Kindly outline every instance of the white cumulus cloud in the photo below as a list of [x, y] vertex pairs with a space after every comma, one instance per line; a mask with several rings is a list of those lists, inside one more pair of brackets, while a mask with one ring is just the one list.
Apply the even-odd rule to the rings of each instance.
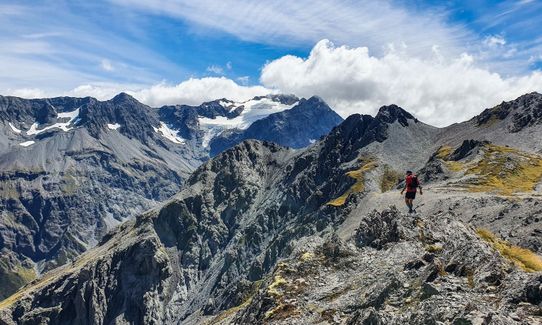
[[246, 86], [240, 85], [232, 80], [224, 77], [207, 77], [205, 78], [192, 78], [175, 85], [164, 83], [153, 85], [149, 87], [134, 85], [104, 84], [96, 85], [83, 85], [63, 94], [78, 97], [91, 96], [101, 100], [106, 100], [111, 98], [121, 92], [125, 92], [133, 96], [140, 101], [150, 106], [157, 107], [164, 105], [186, 104], [193, 105], [198, 105], [204, 102], [222, 98], [226, 98], [237, 101], [244, 101], [252, 98], [256, 96], [264, 95], [274, 92], [262, 86]]
[[223, 77], [218, 78], [214, 77], [208, 77], [204, 78], [192, 78], [175, 85], [159, 84], [148, 88], [133, 92], [133, 96], [139, 100], [153, 106], [181, 103], [185, 104], [198, 105], [205, 101], [215, 100], [221, 98], [226, 98], [237, 101], [242, 101], [250, 99], [256, 96], [268, 94], [272, 91], [262, 86], [242, 86], [230, 79]]
[[308, 57], [304, 58], [291, 55], [287, 55], [267, 63], [262, 69], [260, 79], [261, 85], [248, 86], [249, 78], [245, 76], [234, 80], [224, 77], [191, 78], [177, 84], [163, 82], [155, 84], [89, 83], [64, 92], [52, 92], [34, 88], [12, 88], [7, 93], [24, 97], [47, 97], [63, 95], [80, 97], [89, 96], [106, 101], [121, 92], [127, 92], [142, 102], [155, 107], [178, 104], [198, 105], [203, 102], [223, 98], [240, 101], [271, 93], [293, 93], [300, 97], [320, 96], [344, 118], [353, 113], [375, 114], [382, 105], [397, 104], [414, 114], [422, 121], [438, 126], [443, 126], [469, 119], [486, 108], [494, 106], [504, 100], [510, 100], [532, 91], [542, 92], [542, 71], [535, 71], [522, 76], [506, 77], [482, 67], [473, 56], [464, 53], [453, 58], [442, 56], [438, 47], [433, 47], [426, 57], [414, 56], [400, 47], [392, 47], [382, 56], [373, 56], [367, 47], [334, 46], [329, 40], [322, 40], [314, 46]]
[[424, 59], [393, 50], [380, 57], [371, 56], [367, 47], [334, 46], [329, 40], [321, 40], [312, 50], [308, 58], [304, 58], [288, 55], [267, 63], [262, 70], [261, 81], [263, 86], [304, 97], [316, 94], [320, 96], [344, 117], [354, 113], [365, 113], [374, 114], [380, 106], [395, 103], [410, 111], [423, 121], [435, 125], [442, 126], [465, 120], [479, 113], [483, 108], [490, 107], [504, 100], [510, 100], [530, 91], [542, 91], [542, 72], [536, 71], [524, 76], [507, 78], [477, 66], [473, 57], [465, 53], [454, 59], [444, 59], [437, 55]]

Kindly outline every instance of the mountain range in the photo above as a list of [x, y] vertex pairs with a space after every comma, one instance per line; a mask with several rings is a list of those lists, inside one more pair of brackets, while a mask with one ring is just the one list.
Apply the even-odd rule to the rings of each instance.
[[[299, 99], [295, 96], [277, 95], [258, 97], [243, 103], [222, 99], [196, 106], [177, 105], [152, 108], [139, 102], [123, 92], [110, 100], [101, 102], [93, 98], [71, 98], [67, 97], [29, 100], [13, 97], [0, 97], [0, 246], [0, 299], [7, 297], [22, 285], [54, 267], [67, 263], [89, 248], [95, 246], [107, 232], [131, 216], [138, 214], [169, 198], [179, 191], [189, 174], [210, 157], [248, 137], [263, 140], [269, 139], [294, 148], [304, 147], [324, 135], [343, 120], [319, 98]], [[302, 127], [305, 118], [312, 122]], [[266, 128], [252, 128], [255, 123]]]
[[[542, 94], [531, 93], [486, 110], [470, 120], [443, 128], [431, 127], [396, 105], [382, 106], [376, 116], [355, 114], [342, 121], [335, 117], [328, 132], [316, 125], [304, 134], [299, 126], [318, 124], [311, 109], [329, 109], [321, 99], [296, 100], [288, 96], [255, 98], [295, 106], [257, 120], [251, 120], [252, 102], [245, 118], [237, 105], [223, 100], [181, 112], [171, 106], [152, 111], [137, 131], [106, 143], [120, 151], [132, 147], [123, 170], [145, 149], [140, 168], [126, 173], [137, 179], [173, 170], [178, 176], [155, 177], [156, 181], [177, 183], [167, 187], [177, 194], [163, 200], [169, 193], [156, 192], [152, 200], [163, 201], [96, 238], [98, 245], [28, 284], [0, 304], [0, 324], [317, 324], [537, 324], [542, 322], [542, 232], [540, 194], [542, 175]], [[96, 169], [79, 167], [91, 184], [99, 184], [122, 169], [81, 149], [87, 138], [122, 131], [124, 121], [105, 118], [81, 128], [77, 149], [73, 159], [99, 161], [109, 176], [93, 176]], [[425, 193], [416, 199], [416, 214], [407, 215], [399, 191], [404, 170], [416, 170]], [[2, 218], [2, 245], [14, 254], [20, 245], [18, 229], [32, 222], [24, 213]], [[18, 130], [43, 130], [42, 123], [64, 123], [47, 117], [46, 110], [29, 103], [26, 110], [34, 112], [34, 119], [22, 117], [11, 125]], [[62, 145], [52, 145], [77, 131], [56, 131], [51, 138], [21, 138], [17, 141], [35, 141], [24, 149], [40, 148], [40, 141], [53, 142], [40, 152], [55, 165], [59, 161], [44, 154]], [[87, 122], [83, 101], [71, 99], [75, 104], [63, 112], [72, 112], [81, 105], [78, 115], [71, 113], [66, 129]], [[185, 165], [168, 165], [167, 154], [181, 150]], [[164, 119], [172, 116], [186, 127], [182, 138], [177, 131], [170, 143], [163, 141], [180, 127]], [[120, 94], [110, 102], [96, 103], [107, 108], [132, 99]], [[137, 196], [141, 188], [128, 184], [133, 193], [125, 192], [126, 199]], [[40, 174], [40, 186], [46, 186], [51, 172]], [[32, 183], [32, 179], [13, 170], [13, 177]], [[22, 159], [1, 158], [11, 167]], [[82, 196], [96, 200], [97, 194], [88, 192]], [[70, 166], [70, 160], [63, 159], [61, 167]], [[182, 147], [192, 140], [200, 145]], [[128, 202], [115, 202], [120, 210]], [[17, 198], [6, 202], [16, 207]]]

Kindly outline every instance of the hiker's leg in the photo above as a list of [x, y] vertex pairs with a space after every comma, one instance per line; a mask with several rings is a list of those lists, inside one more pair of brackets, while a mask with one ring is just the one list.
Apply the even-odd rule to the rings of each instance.
[[406, 203], [409, 209], [409, 212], [412, 212], [413, 205], [412, 204], [412, 199], [406, 199]]

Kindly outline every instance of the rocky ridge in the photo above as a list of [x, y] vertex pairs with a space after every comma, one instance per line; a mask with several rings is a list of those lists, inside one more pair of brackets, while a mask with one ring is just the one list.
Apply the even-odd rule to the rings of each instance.
[[[14, 97], [0, 97], [0, 194], [0, 249], [2, 253], [0, 260], [0, 299], [6, 297], [19, 287], [42, 273], [72, 260], [78, 255], [96, 244], [105, 233], [128, 218], [150, 208], [177, 193], [191, 172], [209, 158], [209, 149], [202, 144], [209, 134], [200, 122], [204, 119], [221, 118], [231, 121], [249, 115], [248, 123], [271, 117], [280, 122], [289, 116], [273, 118], [275, 107], [281, 112], [295, 105], [300, 100], [293, 96], [275, 95], [253, 99], [250, 107], [222, 99], [197, 106], [167, 106], [160, 108], [152, 108], [142, 104], [132, 97], [123, 93], [108, 101], [98, 101], [92, 98], [61, 98], [27, 100]], [[322, 135], [339, 122], [335, 113], [330, 110], [320, 114], [334, 117], [320, 123]], [[301, 141], [307, 141], [316, 134], [301, 131], [297, 135]], [[309, 112], [313, 107], [306, 105], [302, 110]], [[251, 136], [258, 138], [259, 134], [255, 133]], [[231, 105], [238, 105], [231, 111]]]

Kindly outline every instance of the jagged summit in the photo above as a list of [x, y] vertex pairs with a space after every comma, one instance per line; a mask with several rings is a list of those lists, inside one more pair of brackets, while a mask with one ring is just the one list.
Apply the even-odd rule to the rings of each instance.
[[314, 103], [325, 104], [327, 107], [327, 105], [323, 99], [319, 96], [311, 96], [311, 97], [307, 99], [303, 99], [300, 101], [306, 101], [310, 103]]
[[537, 92], [533, 92], [521, 96], [511, 101], [506, 102], [504, 101], [500, 104], [492, 108], [485, 109], [482, 113], [474, 118], [479, 126], [485, 125], [507, 119], [511, 120], [507, 127], [510, 132], [518, 132], [526, 126], [531, 126], [540, 123], [542, 120], [542, 94]]
[[131, 95], [124, 92], [121, 92], [108, 101], [110, 101], [116, 104], [127, 103], [131, 103], [142, 104], [135, 98]]
[[386, 106], [382, 106], [377, 113], [376, 118], [382, 121], [390, 124], [398, 121], [401, 125], [405, 127], [409, 125], [408, 121], [413, 120], [415, 124], [419, 121], [411, 114], [402, 108], [394, 104]]
[[531, 100], [542, 100], [542, 94], [536, 91], [532, 91], [534, 92], [527, 93], [518, 97], [518, 98], [515, 100], [522, 101], [525, 103], [526, 103]]

